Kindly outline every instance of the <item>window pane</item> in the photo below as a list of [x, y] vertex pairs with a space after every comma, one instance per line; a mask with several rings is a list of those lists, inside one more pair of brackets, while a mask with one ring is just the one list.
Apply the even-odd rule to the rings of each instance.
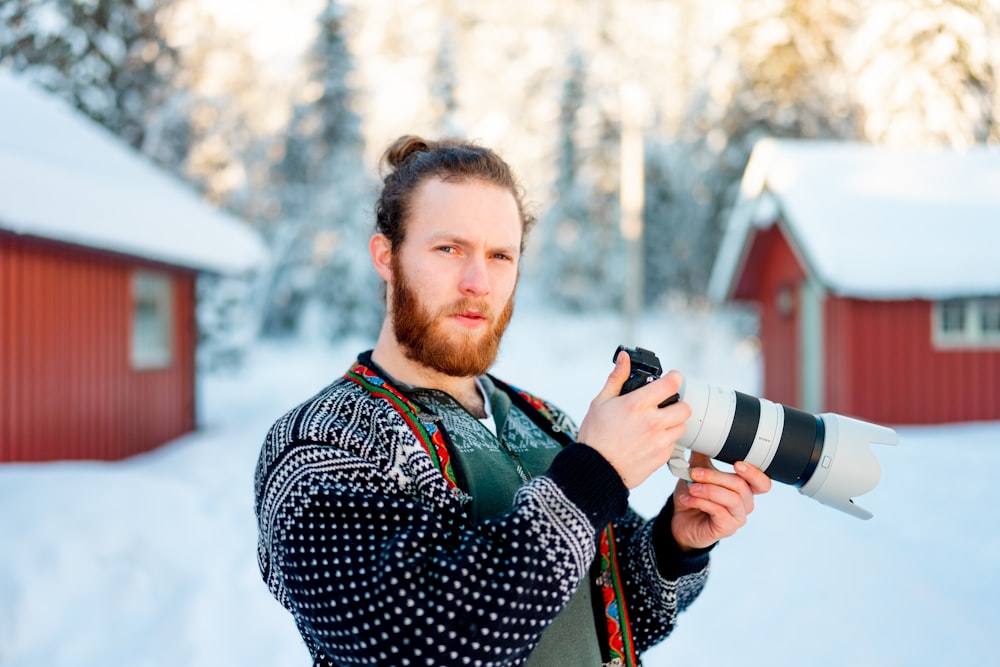
[[966, 303], [961, 300], [951, 300], [940, 303], [941, 321], [941, 330], [945, 333], [961, 334], [965, 329], [966, 313]]
[[161, 368], [169, 366], [172, 360], [171, 329], [172, 297], [170, 279], [166, 274], [144, 271], [133, 273], [132, 288], [133, 307], [132, 322], [132, 339], [131, 358], [133, 367], [140, 369]]
[[1000, 335], [1000, 298], [984, 298], [979, 301], [979, 306], [981, 329], [984, 334], [991, 336]]

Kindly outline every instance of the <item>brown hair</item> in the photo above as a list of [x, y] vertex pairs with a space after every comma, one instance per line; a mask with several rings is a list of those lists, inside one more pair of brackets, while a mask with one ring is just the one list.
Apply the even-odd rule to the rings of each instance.
[[515, 199], [522, 224], [521, 247], [523, 251], [526, 236], [535, 219], [525, 211], [522, 189], [509, 165], [490, 149], [456, 139], [428, 140], [412, 135], [404, 135], [391, 144], [380, 159], [380, 169], [387, 172], [383, 180], [383, 189], [375, 207], [376, 219], [376, 231], [387, 236], [394, 252], [399, 248], [405, 237], [405, 222], [409, 214], [414, 192], [427, 179], [435, 177], [447, 181], [481, 180], [509, 190]]

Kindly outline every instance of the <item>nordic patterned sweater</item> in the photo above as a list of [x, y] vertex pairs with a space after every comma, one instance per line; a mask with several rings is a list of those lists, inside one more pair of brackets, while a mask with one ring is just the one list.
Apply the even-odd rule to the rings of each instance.
[[[671, 500], [656, 519], [645, 521], [627, 507], [627, 490], [609, 463], [586, 444], [569, 442], [555, 458], [548, 472], [522, 486], [508, 515], [474, 523], [465, 509], [468, 497], [457, 484], [448, 461], [447, 434], [382, 375], [366, 352], [346, 375], [280, 418], [266, 435], [255, 473], [255, 503], [259, 532], [258, 558], [263, 578], [278, 601], [291, 612], [316, 666], [351, 665], [439, 665], [522, 666], [542, 633], [567, 603], [590, 568], [595, 575], [595, 599], [607, 603], [607, 665], [637, 664], [637, 655], [669, 634], [677, 616], [702, 591], [708, 570], [708, 551], [682, 555], [670, 532]], [[526, 411], [536, 408], [572, 438], [577, 431], [565, 415], [552, 405], [520, 391]]]

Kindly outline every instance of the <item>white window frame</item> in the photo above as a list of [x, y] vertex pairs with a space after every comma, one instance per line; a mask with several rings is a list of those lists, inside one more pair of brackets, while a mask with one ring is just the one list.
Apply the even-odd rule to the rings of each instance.
[[[960, 349], [965, 348], [984, 349], [1000, 349], [1000, 327], [990, 330], [987, 325], [996, 323], [1000, 306], [1000, 296], [948, 299], [935, 302], [933, 309], [933, 340], [935, 347], [942, 349]], [[945, 330], [945, 308], [961, 308], [964, 320], [960, 329]], [[992, 323], [986, 320], [993, 319]]]
[[132, 367], [138, 370], [147, 370], [167, 368], [173, 363], [173, 291], [170, 276], [166, 273], [142, 269], [133, 272], [131, 280], [131, 351], [130, 356]]

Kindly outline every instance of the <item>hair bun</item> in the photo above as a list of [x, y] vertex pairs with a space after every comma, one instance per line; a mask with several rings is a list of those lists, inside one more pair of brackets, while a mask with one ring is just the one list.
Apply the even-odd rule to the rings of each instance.
[[398, 138], [385, 152], [382, 158], [383, 163], [396, 170], [419, 153], [431, 151], [433, 147], [432, 143], [416, 135], [405, 135]]

